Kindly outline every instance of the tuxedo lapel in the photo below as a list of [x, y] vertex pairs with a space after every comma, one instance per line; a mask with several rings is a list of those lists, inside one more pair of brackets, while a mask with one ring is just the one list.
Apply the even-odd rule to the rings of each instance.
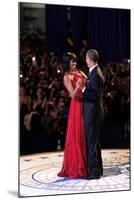
[[89, 70], [88, 76], [88, 80], [90, 78], [90, 74], [91, 74]]
[[91, 72], [89, 70], [88, 79], [90, 79], [90, 78], [94, 73], [98, 67], [97, 65]]
[[98, 67], [98, 65], [91, 71], [90, 75], [94, 73]]

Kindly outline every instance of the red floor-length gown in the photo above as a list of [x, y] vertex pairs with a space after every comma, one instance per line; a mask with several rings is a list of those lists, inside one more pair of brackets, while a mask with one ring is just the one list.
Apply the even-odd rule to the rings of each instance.
[[[81, 90], [79, 90], [76, 97], [72, 98], [71, 100], [69, 112], [67, 129], [65, 146], [64, 153], [64, 158], [62, 168], [60, 172], [59, 171], [58, 176], [70, 178], [78, 178], [82, 177], [87, 176], [87, 170], [86, 151], [85, 133], [84, 129], [83, 112], [83, 96]], [[71, 77], [71, 82], [73, 87], [75, 89], [77, 80], [80, 79], [85, 83], [85, 79], [78, 74], [74, 74], [74, 72], [68, 72], [63, 76], [67, 76], [66, 75]]]

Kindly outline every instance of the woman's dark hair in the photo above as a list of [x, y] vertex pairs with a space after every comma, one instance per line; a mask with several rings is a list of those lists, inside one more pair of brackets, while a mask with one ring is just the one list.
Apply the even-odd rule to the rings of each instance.
[[63, 54], [62, 61], [63, 68], [64, 72], [69, 71], [70, 70], [69, 65], [70, 65], [70, 61], [72, 60], [77, 62], [77, 57], [74, 53], [70, 52], [67, 52]]

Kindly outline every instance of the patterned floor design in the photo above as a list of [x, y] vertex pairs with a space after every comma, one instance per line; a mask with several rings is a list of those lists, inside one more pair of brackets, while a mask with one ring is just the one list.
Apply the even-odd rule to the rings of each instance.
[[112, 191], [130, 190], [130, 163], [129, 165], [130, 158], [130, 154], [128, 149], [108, 149], [102, 150], [102, 154], [104, 169], [104, 174], [101, 179], [95, 180], [71, 179], [63, 178], [57, 176], [57, 174], [60, 170], [63, 157], [63, 152], [47, 153], [36, 154], [27, 156], [20, 156], [20, 172], [19, 177], [20, 181], [19, 186], [19, 192], [21, 197], [31, 196], [52, 195], [60, 194], [85, 193], [95, 192]]

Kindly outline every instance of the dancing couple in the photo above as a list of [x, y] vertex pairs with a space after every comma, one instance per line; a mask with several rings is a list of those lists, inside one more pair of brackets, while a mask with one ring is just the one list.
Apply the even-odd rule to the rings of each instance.
[[74, 178], [99, 179], [103, 173], [103, 167], [101, 154], [100, 137], [100, 128], [102, 123], [103, 117], [102, 94], [104, 79], [103, 75], [98, 65], [98, 52], [94, 49], [89, 49], [86, 54], [86, 62], [89, 69], [89, 73], [87, 77], [82, 71], [77, 68], [77, 59], [75, 53], [68, 52], [63, 55], [63, 66], [65, 71], [64, 76], [64, 84], [69, 93], [71, 100], [69, 112], [67, 129], [63, 163], [61, 171], [57, 175], [61, 177]]

